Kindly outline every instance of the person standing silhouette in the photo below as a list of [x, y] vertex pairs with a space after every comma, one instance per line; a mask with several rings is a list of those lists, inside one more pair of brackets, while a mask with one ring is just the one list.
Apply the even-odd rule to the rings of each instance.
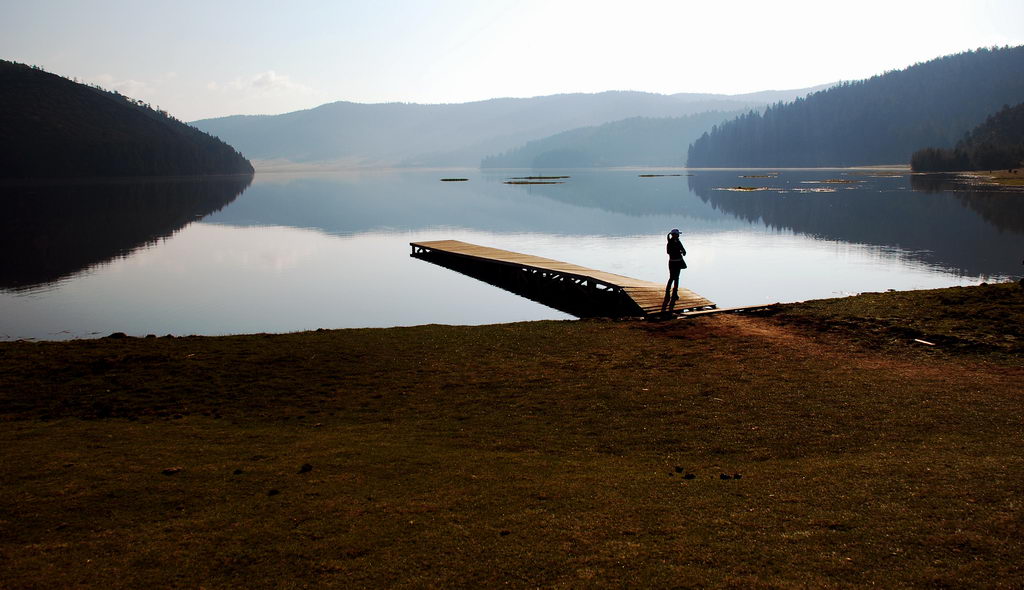
[[680, 230], [674, 227], [667, 235], [667, 243], [666, 250], [669, 257], [669, 278], [666, 288], [666, 299], [671, 295], [671, 301], [679, 300], [678, 292], [680, 271], [687, 267], [684, 258], [686, 251], [680, 240]]

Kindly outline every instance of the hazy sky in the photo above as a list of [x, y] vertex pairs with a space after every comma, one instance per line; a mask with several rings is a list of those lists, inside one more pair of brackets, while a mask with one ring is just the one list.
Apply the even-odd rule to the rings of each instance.
[[258, 0], [0, 0], [0, 58], [34, 65], [148, 101], [185, 120], [233, 114], [282, 113], [338, 100], [361, 102], [464, 102], [504, 96], [526, 97], [558, 93], [636, 90], [669, 94], [680, 92], [744, 93], [761, 90], [801, 88], [834, 81], [859, 79], [943, 55], [980, 47], [1024, 44], [1024, 0], [817, 1], [471, 0], [262, 1]]

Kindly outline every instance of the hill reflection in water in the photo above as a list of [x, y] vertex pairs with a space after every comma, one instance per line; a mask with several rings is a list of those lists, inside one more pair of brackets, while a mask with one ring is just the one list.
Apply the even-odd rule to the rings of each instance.
[[[458, 171], [468, 182], [439, 182], [453, 171], [406, 170], [308, 174], [258, 174], [252, 182], [203, 184], [63, 187], [42, 200], [39, 193], [5, 191], [3, 272], [0, 276], [0, 338], [62, 338], [122, 331], [132, 334], [208, 334], [443, 323], [466, 324], [565, 318], [564, 314], [441, 267], [410, 258], [409, 241], [453, 239], [535, 255], [659, 283], [666, 281], [664, 234], [670, 227], [682, 227], [688, 256], [682, 284], [723, 307], [827, 297], [866, 291], [943, 287], [1019, 276], [1024, 248], [1021, 194], [970, 193], [938, 183], [923, 185], [917, 177], [848, 170], [785, 170], [775, 174], [736, 170], [669, 171], [681, 176], [641, 177], [638, 170], [558, 170], [571, 178], [561, 185], [505, 185], [502, 181], [529, 171]], [[741, 192], [719, 190], [739, 185], [771, 187], [769, 191]]]
[[[735, 173], [702, 173], [688, 178], [689, 187], [700, 199], [719, 210], [754, 224], [762, 224], [770, 228], [785, 229], [820, 239], [877, 246], [899, 250], [902, 256], [965, 276], [1000, 277], [1016, 274], [1024, 249], [1024, 193], [967, 191], [946, 181], [908, 175], [891, 177], [821, 171], [787, 171], [774, 178], [737, 179]], [[720, 190], [740, 184], [782, 189], [750, 192]], [[827, 188], [836, 192], [794, 192], [809, 188]], [[821, 182], [837, 177], [855, 184]]]
[[[563, 185], [502, 185], [505, 177], [523, 172], [486, 171], [469, 183], [439, 183], [432, 173], [385, 175], [303, 177], [254, 185], [239, 202], [210, 218], [212, 222], [243, 226], [278, 225], [316, 229], [337, 235], [355, 235], [371, 231], [419, 231], [442, 226], [492, 232], [621, 237], [661, 234], [677, 224], [689, 235], [743, 230], [788, 231], [820, 240], [875, 247], [916, 263], [969, 277], [1003, 277], [1017, 274], [1024, 247], [1024, 194], [965, 189], [946, 180], [901, 173], [841, 170], [787, 170], [775, 172], [732, 170], [691, 170], [674, 177], [641, 178], [635, 171], [558, 171], [571, 176]], [[736, 186], [765, 187], [772, 190], [746, 192], [721, 190]]]
[[16, 292], [44, 288], [90, 268], [123, 256], [170, 236], [185, 226], [221, 209], [240, 195], [251, 184], [252, 176], [188, 179], [110, 182], [5, 185], [0, 189], [0, 289]]

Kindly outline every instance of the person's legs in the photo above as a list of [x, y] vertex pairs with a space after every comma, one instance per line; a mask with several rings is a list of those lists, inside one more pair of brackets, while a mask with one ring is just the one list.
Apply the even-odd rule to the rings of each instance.
[[669, 261], [669, 269], [670, 277], [666, 287], [666, 296], [668, 296], [670, 292], [673, 299], [678, 299], [679, 276], [681, 269], [681, 263]]

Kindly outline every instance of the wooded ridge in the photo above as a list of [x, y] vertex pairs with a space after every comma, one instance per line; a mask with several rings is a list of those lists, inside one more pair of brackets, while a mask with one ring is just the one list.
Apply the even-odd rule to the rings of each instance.
[[94, 86], [87, 86], [24, 64], [0, 60], [0, 135], [5, 139], [0, 146], [0, 178], [16, 179], [39, 178], [133, 177], [229, 174], [253, 174], [252, 165], [234, 148], [222, 141], [138, 100]]
[[1014, 169], [1020, 167], [1024, 158], [1024, 102], [1013, 107], [1004, 104], [1003, 109], [987, 118], [985, 122], [972, 130], [953, 149], [935, 148], [925, 148], [914, 153], [911, 160], [912, 169], [916, 171], [957, 171]]
[[692, 167], [799, 167], [877, 165], [909, 162], [913, 152], [924, 147], [950, 148], [968, 131], [1007, 104], [1016, 104], [1024, 100], [1024, 46], [975, 50], [944, 57], [860, 81], [844, 83], [786, 104], [777, 103], [761, 113], [754, 111], [714, 128], [691, 145], [687, 164]]

